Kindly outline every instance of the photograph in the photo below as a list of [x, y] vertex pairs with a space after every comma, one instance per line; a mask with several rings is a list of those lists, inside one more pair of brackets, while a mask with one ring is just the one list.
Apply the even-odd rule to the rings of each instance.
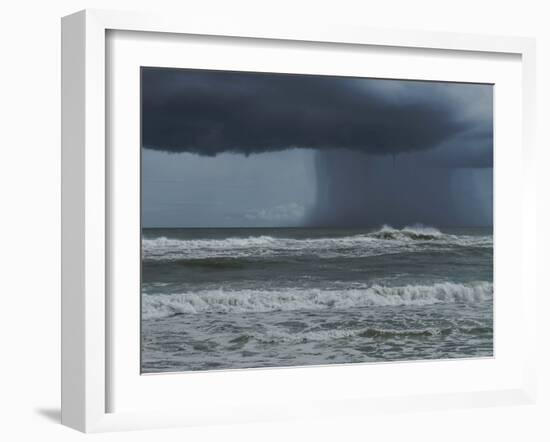
[[283, 73], [141, 67], [141, 293], [141, 374], [158, 373], [493, 357], [493, 84]]

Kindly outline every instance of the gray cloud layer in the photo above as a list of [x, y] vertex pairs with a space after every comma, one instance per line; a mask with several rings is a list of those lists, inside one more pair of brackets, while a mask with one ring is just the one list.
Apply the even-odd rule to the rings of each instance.
[[276, 74], [142, 68], [142, 144], [146, 148], [172, 152], [188, 152], [211, 156], [224, 152], [248, 154], [302, 147], [325, 150], [344, 149], [379, 155], [433, 151], [425, 160], [429, 165], [445, 167], [492, 167], [492, 87], [485, 85], [478, 85]]

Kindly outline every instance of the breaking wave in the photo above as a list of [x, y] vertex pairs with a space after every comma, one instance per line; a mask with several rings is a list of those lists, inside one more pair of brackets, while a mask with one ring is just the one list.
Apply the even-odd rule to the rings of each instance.
[[163, 237], [153, 238], [143, 238], [142, 243], [142, 252], [145, 260], [168, 260], [222, 258], [271, 257], [292, 255], [297, 256], [316, 256], [320, 258], [353, 257], [364, 257], [398, 253], [423, 251], [435, 249], [440, 250], [450, 250], [456, 247], [469, 247], [492, 248], [493, 244], [492, 236], [447, 235], [432, 227], [414, 226], [397, 229], [385, 225], [378, 230], [370, 233], [339, 237], [311, 238], [286, 238], [267, 236], [233, 237], [221, 239], [180, 239]]
[[445, 237], [450, 238], [456, 238], [456, 236], [450, 235], [445, 235], [435, 228], [419, 225], [405, 227], [402, 229], [396, 229], [387, 225], [385, 225], [377, 231], [368, 235], [375, 238], [390, 240], [432, 240], [441, 239]]
[[142, 319], [153, 319], [183, 314], [260, 312], [357, 308], [373, 306], [396, 306], [409, 305], [418, 306], [442, 303], [476, 303], [492, 299], [493, 284], [488, 282], [480, 282], [469, 284], [444, 282], [431, 285], [411, 285], [392, 287], [376, 285], [357, 289], [335, 290], [308, 289], [262, 290], [207, 290], [177, 294], [143, 294], [142, 299]]

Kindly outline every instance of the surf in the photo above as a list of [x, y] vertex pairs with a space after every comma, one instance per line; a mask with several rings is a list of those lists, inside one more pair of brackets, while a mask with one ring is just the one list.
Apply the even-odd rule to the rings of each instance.
[[395, 240], [434, 240], [448, 238], [457, 238], [453, 235], [446, 235], [436, 228], [418, 224], [411, 226], [407, 226], [401, 229], [394, 228], [388, 225], [384, 225], [378, 230], [369, 234], [369, 236], [380, 239]]
[[179, 315], [192, 315], [206, 313], [259, 313], [280, 311], [317, 310], [340, 310], [384, 306], [420, 306], [447, 303], [460, 303], [473, 304], [491, 300], [493, 293], [493, 283], [483, 281], [467, 284], [444, 282], [427, 285], [418, 285], [390, 286], [372, 285], [367, 287], [336, 290], [330, 289], [302, 288], [293, 288], [281, 290], [273, 289], [266, 290], [258, 289], [227, 290], [215, 289], [173, 294], [143, 294], [142, 299], [142, 319], [155, 319]]
[[264, 257], [291, 256], [314, 256], [319, 258], [366, 257], [405, 252], [409, 253], [434, 249], [446, 251], [454, 247], [466, 247], [493, 248], [492, 236], [453, 235], [444, 233], [434, 227], [415, 225], [398, 229], [385, 225], [378, 229], [348, 236], [307, 237], [302, 238], [282, 237], [266, 235], [212, 239], [188, 239], [161, 237], [142, 239], [142, 255], [145, 260], [167, 260]]

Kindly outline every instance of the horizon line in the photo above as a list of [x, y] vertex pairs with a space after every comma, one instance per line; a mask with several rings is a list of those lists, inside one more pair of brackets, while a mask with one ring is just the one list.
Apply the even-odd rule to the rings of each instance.
[[300, 226], [141, 226], [141, 229], [327, 229], [372, 228], [387, 226], [399, 228], [400, 227], [413, 227], [417, 226], [437, 228], [492, 228], [495, 226], [493, 225], [432, 225], [420, 223], [410, 223], [394, 226], [388, 223], [376, 223], [378, 224], [366, 225], [344, 225], [340, 226], [330, 225]]

